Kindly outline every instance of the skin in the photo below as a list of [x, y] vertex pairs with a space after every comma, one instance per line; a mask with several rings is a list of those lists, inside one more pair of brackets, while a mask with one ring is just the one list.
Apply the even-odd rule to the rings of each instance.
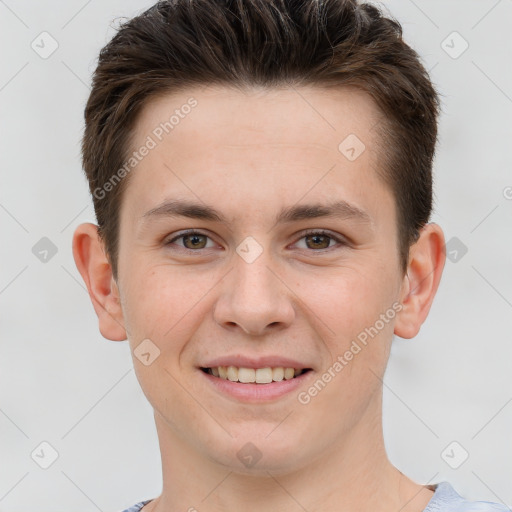
[[[153, 409], [162, 457], [163, 493], [144, 507], [143, 512], [165, 512], [194, 509], [203, 511], [332, 511], [337, 510], [422, 511], [434, 492], [404, 476], [387, 458], [382, 431], [382, 382], [394, 334], [404, 338], [414, 338], [427, 316], [440, 281], [445, 261], [443, 232], [437, 224], [428, 223], [411, 249], [406, 275], [399, 268], [397, 220], [393, 194], [375, 172], [379, 162], [375, 125], [381, 121], [380, 112], [369, 96], [353, 89], [324, 90], [310, 87], [240, 91], [213, 85], [150, 100], [138, 119], [133, 140], [134, 151], [156, 127], [193, 95], [199, 104], [133, 169], [120, 212], [119, 278], [115, 281], [94, 224], [81, 224], [75, 231], [73, 245], [74, 259], [89, 291], [103, 337], [116, 341], [128, 340], [132, 351], [147, 337], [160, 349], [160, 355], [148, 367], [133, 357], [136, 376]], [[266, 404], [248, 404], [221, 395], [197, 373], [200, 363], [225, 354], [280, 355], [306, 362], [313, 370], [299, 391], [307, 390], [348, 348], [356, 337], [396, 303], [403, 308], [308, 404], [299, 403], [296, 391]], [[349, 218], [314, 218], [276, 225], [273, 220], [282, 208], [296, 204], [323, 203], [342, 199], [367, 212], [370, 222]], [[181, 217], [141, 220], [144, 213], [170, 198], [196, 201], [215, 207], [228, 219], [227, 223]], [[337, 148], [348, 134], [356, 134], [367, 148], [355, 161], [349, 161]], [[235, 250], [247, 236], [252, 236], [264, 250], [254, 262], [248, 264]], [[253, 467], [245, 467], [236, 455], [250, 441], [263, 455]], [[168, 242], [189, 227], [206, 234], [194, 244], [183, 238]], [[304, 237], [304, 229], [327, 230], [346, 244], [327, 237]]]

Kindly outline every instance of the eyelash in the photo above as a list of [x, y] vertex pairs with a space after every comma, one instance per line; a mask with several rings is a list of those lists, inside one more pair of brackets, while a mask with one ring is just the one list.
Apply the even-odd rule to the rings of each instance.
[[[325, 230], [316, 230], [312, 229], [302, 233], [301, 237], [297, 241], [301, 240], [308, 236], [316, 235], [325, 236], [343, 246], [347, 246], [349, 244], [346, 241], [334, 235], [330, 232]], [[182, 239], [187, 236], [191, 236], [196, 235], [204, 236], [211, 239], [208, 235], [199, 231], [193, 230], [187, 230], [189, 231], [182, 232], [178, 235], [167, 241], [163, 244], [166, 246], [172, 245], [176, 240]], [[196, 249], [190, 249], [183, 247], [179, 247], [179, 251], [180, 250], [190, 253], [200, 252], [202, 250], [206, 250], [210, 248]], [[335, 247], [327, 247], [329, 248], [314, 250], [316, 249], [304, 249], [312, 252], [321, 253], [329, 250]]]

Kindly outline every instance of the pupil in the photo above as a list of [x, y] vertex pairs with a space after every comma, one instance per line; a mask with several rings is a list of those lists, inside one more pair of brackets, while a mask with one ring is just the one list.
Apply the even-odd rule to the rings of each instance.
[[188, 235], [186, 238], [187, 241], [191, 242], [193, 246], [197, 246], [198, 242], [200, 244], [201, 242], [200, 238], [203, 237], [204, 239], [203, 235]]
[[[324, 241], [323, 245], [324, 245], [323, 249], [324, 248], [327, 246], [325, 246], [325, 242], [328, 237], [325, 235], [311, 235], [309, 238], [313, 240], [313, 244], [318, 246], [318, 244], [322, 245], [322, 244], [321, 240], [319, 243], [319, 240], [323, 239]], [[328, 243], [327, 241], [327, 245], [328, 247]]]

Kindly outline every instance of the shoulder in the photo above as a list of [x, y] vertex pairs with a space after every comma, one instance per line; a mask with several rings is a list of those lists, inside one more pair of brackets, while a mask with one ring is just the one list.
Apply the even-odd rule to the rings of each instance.
[[435, 492], [433, 496], [424, 511], [425, 512], [510, 512], [510, 510], [506, 505], [485, 501], [468, 501], [458, 494], [448, 481], [439, 483], [435, 487]]
[[148, 503], [153, 500], [149, 499], [151, 500], [147, 500], [139, 502], [127, 509], [121, 512], [140, 512], [141, 509]]

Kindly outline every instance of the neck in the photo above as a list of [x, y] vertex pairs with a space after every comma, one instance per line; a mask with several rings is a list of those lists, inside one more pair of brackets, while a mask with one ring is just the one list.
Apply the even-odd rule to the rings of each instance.
[[348, 432], [344, 432], [335, 446], [330, 446], [329, 450], [290, 472], [278, 471], [263, 465], [258, 473], [250, 474], [239, 473], [239, 468], [221, 465], [199, 452], [177, 435], [172, 428], [159, 413], [155, 411], [155, 419], [162, 457], [163, 490], [161, 496], [144, 507], [143, 512], [169, 512], [186, 511], [217, 512], [279, 510], [283, 512], [334, 510], [361, 510], [415, 512], [423, 511], [434, 492], [408, 479], [390, 463], [385, 452], [381, 419], [381, 395], [374, 407], [369, 407], [364, 417]]

